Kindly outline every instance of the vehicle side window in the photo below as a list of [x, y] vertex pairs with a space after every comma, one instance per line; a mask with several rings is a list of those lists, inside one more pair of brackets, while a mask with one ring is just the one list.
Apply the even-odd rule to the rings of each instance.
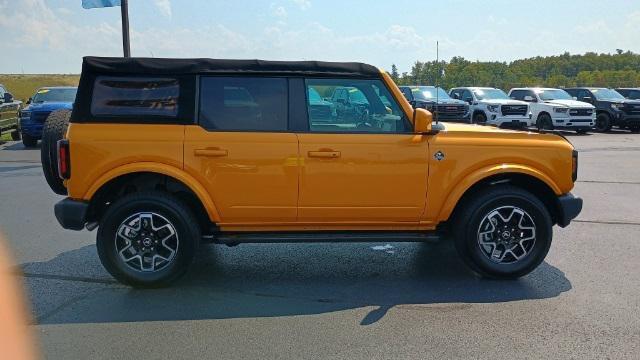
[[[411, 128], [402, 109], [388, 90], [380, 80], [336, 79], [307, 79], [306, 84], [308, 96], [307, 100], [309, 128], [310, 132], [336, 132], [389, 133], [404, 133], [409, 132]], [[339, 91], [346, 96], [337, 98], [331, 98], [331, 101], [326, 100], [321, 96], [332, 93]], [[316, 93], [320, 96], [310, 96]]]
[[154, 77], [147, 77], [141, 78], [125, 77], [100, 76], [95, 79], [91, 104], [91, 113], [95, 116], [151, 116], [176, 117], [178, 113], [178, 101], [180, 90], [179, 82], [176, 78]]
[[512, 99], [524, 101], [524, 96], [525, 91], [523, 90], [513, 90], [512, 92], [511, 90], [510, 96]]
[[628, 97], [630, 99], [640, 99], [640, 91], [636, 90], [633, 90], [629, 92]]
[[577, 96], [578, 100], [583, 99], [586, 97], [592, 97], [591, 93], [589, 91], [582, 89], [580, 89]]
[[401, 90], [406, 99], [410, 101], [413, 100], [413, 96], [410, 89], [405, 87], [406, 88], [402, 88]]
[[286, 78], [244, 77], [203, 77], [200, 84], [199, 119], [201, 126], [208, 130], [231, 131], [286, 131], [288, 127], [288, 87]]
[[464, 91], [462, 94], [461, 100], [465, 101], [466, 102], [473, 102], [473, 97], [470, 91], [468, 90], [464, 90]]
[[6, 91], [1, 85], [0, 88], [0, 101], [3, 101], [4, 99], [4, 95]]

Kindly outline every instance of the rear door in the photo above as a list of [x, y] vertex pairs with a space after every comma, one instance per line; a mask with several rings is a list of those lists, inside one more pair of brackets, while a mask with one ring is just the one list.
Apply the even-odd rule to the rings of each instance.
[[316, 119], [310, 116], [304, 126], [305, 130], [298, 133], [301, 160], [298, 220], [303, 223], [370, 225], [374, 227], [382, 224], [401, 223], [417, 223], [425, 207], [427, 183], [428, 145], [426, 136], [415, 135], [409, 122], [395, 99], [380, 80], [340, 79], [306, 79], [306, 86], [322, 93], [337, 87], [356, 89], [367, 98], [367, 107], [362, 111], [329, 123], [324, 119]]
[[298, 179], [298, 143], [296, 135], [288, 131], [289, 104], [288, 99], [288, 79], [284, 77], [204, 76], [199, 79], [199, 124], [187, 126], [185, 136], [185, 170], [203, 183], [212, 197], [224, 224], [250, 224], [295, 222], [297, 213]]

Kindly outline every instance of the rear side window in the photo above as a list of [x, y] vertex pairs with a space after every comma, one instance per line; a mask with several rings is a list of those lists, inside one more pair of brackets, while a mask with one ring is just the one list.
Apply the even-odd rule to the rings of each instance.
[[288, 102], [287, 98], [288, 86], [286, 78], [244, 77], [202, 77], [200, 86], [199, 117], [200, 125], [207, 130], [230, 131], [286, 131], [288, 127]]
[[178, 117], [178, 101], [180, 94], [180, 87], [178, 79], [166, 77], [122, 77], [98, 76], [94, 83], [91, 106], [91, 113], [95, 116], [125, 116]]

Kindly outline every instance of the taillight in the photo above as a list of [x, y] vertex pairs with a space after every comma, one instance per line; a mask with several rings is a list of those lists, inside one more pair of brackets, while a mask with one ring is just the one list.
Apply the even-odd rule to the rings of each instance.
[[572, 158], [572, 179], [574, 183], [577, 179], [578, 171], [578, 151], [574, 150], [573, 149]]
[[58, 174], [61, 179], [69, 179], [71, 174], [70, 163], [70, 151], [69, 144], [68, 140], [64, 139], [57, 142], [58, 162]]

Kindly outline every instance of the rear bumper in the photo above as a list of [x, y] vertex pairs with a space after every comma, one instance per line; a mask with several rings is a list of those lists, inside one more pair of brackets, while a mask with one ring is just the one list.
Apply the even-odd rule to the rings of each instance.
[[559, 226], [564, 227], [568, 226], [572, 220], [576, 218], [580, 213], [582, 209], [583, 204], [583, 200], [581, 198], [577, 197], [570, 193], [563, 195], [558, 197], [557, 202], [558, 210], [558, 217], [557, 222]]
[[66, 198], [55, 204], [54, 211], [56, 218], [63, 228], [71, 230], [81, 230], [85, 227], [88, 208], [89, 204], [86, 202]]

